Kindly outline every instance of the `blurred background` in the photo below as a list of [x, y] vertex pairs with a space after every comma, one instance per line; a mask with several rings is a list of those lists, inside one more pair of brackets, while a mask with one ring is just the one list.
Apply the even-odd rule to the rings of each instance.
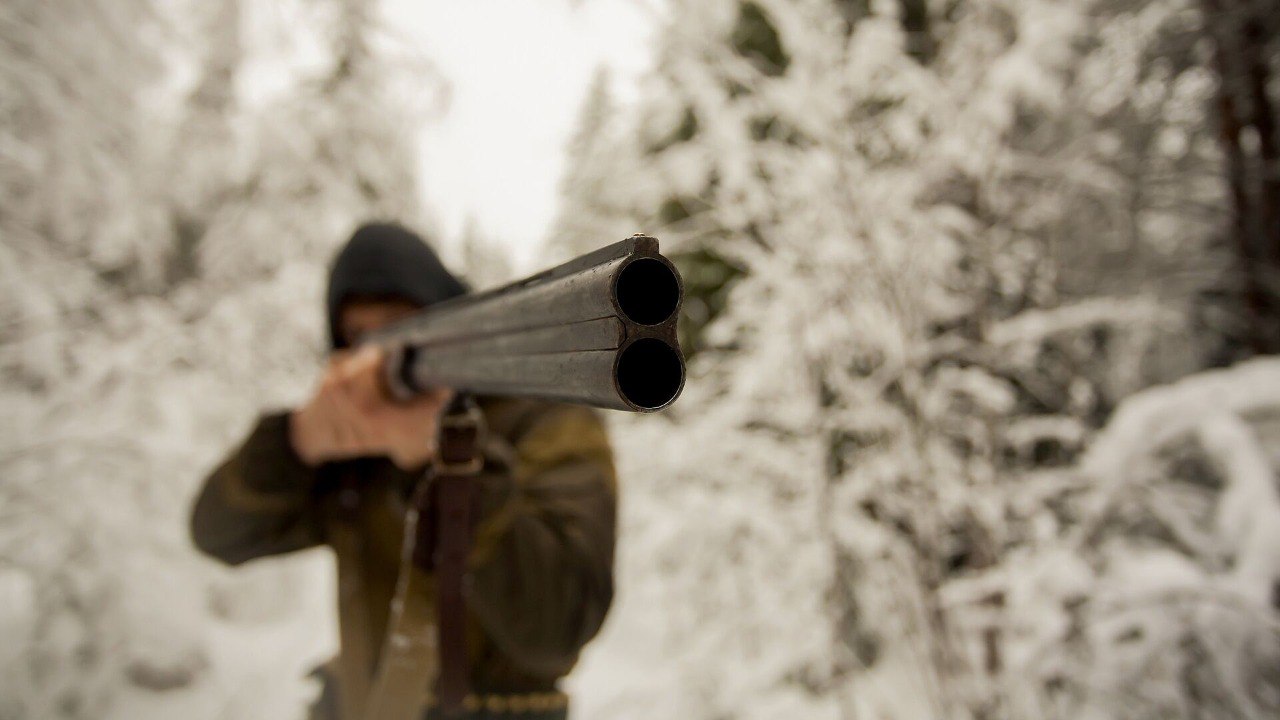
[[317, 0], [8, 0], [0, 16], [0, 719], [298, 719], [317, 686], [304, 675], [336, 647], [331, 558], [321, 550], [228, 571], [197, 555], [185, 534], [190, 501], [202, 477], [262, 409], [300, 402], [314, 380], [324, 347], [321, 293], [328, 258], [361, 219], [398, 219], [432, 236], [448, 262], [484, 287], [645, 230], [679, 261], [689, 292], [682, 329], [692, 372], [683, 398], [666, 414], [610, 417], [623, 483], [618, 603], [571, 679], [575, 719], [1263, 718], [1280, 716], [1280, 138], [1280, 4], [1275, 0]]

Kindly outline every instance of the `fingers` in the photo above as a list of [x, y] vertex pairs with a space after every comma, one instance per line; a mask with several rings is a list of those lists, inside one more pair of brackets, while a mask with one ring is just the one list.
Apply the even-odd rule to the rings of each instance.
[[434, 456], [439, 417], [455, 393], [447, 388], [434, 388], [405, 403], [394, 402], [382, 390], [382, 376], [386, 353], [380, 348], [369, 346], [333, 357], [309, 406], [327, 453], [333, 460], [366, 455], [388, 455], [403, 467], [417, 467]]
[[377, 434], [369, 421], [366, 412], [344, 387], [339, 385], [331, 395], [334, 425], [340, 447], [350, 456], [355, 456], [374, 453], [380, 449]]
[[359, 443], [357, 435], [353, 430], [346, 405], [334, 387], [329, 387], [316, 396], [314, 406], [320, 419], [319, 424], [328, 453], [331, 457], [338, 458], [350, 457], [359, 454]]
[[374, 378], [381, 361], [381, 352], [376, 348], [364, 348], [359, 351], [334, 354], [311, 403], [319, 418], [328, 454], [335, 458], [344, 458], [379, 453], [385, 451], [385, 444], [370, 417], [372, 409], [381, 401]]
[[376, 346], [366, 346], [343, 360], [335, 369], [341, 388], [354, 403], [358, 407], [366, 410], [375, 408], [386, 403], [387, 399], [382, 390], [382, 374], [385, 352]]

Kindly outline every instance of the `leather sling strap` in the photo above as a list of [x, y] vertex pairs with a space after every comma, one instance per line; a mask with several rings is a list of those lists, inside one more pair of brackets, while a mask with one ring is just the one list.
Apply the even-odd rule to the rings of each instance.
[[[469, 690], [466, 650], [466, 610], [463, 588], [465, 565], [471, 546], [471, 510], [475, 486], [473, 478], [483, 465], [479, 448], [484, 430], [483, 418], [472, 399], [460, 396], [441, 419], [438, 459], [429, 477], [419, 483], [407, 514], [401, 566], [382, 654], [363, 716], [364, 720], [412, 720], [420, 717], [439, 681], [439, 709], [447, 718], [463, 712], [462, 702]], [[429, 615], [434, 591], [437, 617]]]
[[469, 665], [466, 650], [466, 606], [463, 584], [472, 541], [472, 510], [475, 487], [474, 477], [482, 467], [480, 448], [483, 419], [475, 403], [468, 398], [443, 417], [440, 437], [439, 471], [435, 479], [438, 495], [436, 576], [438, 584], [438, 626], [440, 630], [440, 668], [439, 707], [446, 716], [461, 713], [463, 700], [469, 691], [468, 673]]

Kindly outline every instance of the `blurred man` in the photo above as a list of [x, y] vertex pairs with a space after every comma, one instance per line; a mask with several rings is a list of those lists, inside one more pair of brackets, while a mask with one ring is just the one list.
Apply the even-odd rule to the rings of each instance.
[[[327, 297], [333, 354], [318, 388], [306, 403], [292, 411], [262, 415], [244, 442], [207, 478], [193, 510], [191, 530], [195, 544], [204, 552], [231, 565], [324, 544], [334, 548], [339, 570], [340, 656], [323, 669], [324, 688], [312, 717], [356, 720], [382, 652], [401, 561], [406, 508], [411, 492], [435, 459], [438, 417], [453, 393], [444, 387], [408, 403], [391, 402], [380, 391], [381, 351], [357, 343], [370, 332], [425, 307], [466, 292], [419, 236], [397, 225], [370, 224], [358, 229], [333, 263]], [[483, 448], [484, 468], [476, 478], [478, 519], [466, 576], [466, 653], [471, 693], [466, 697], [464, 718], [565, 718], [567, 700], [556, 684], [572, 668], [583, 645], [598, 632], [611, 601], [616, 507], [615, 475], [606, 435], [596, 412], [581, 407], [505, 398], [480, 398], [479, 403], [489, 428]], [[423, 709], [423, 717], [440, 717], [438, 708]]]

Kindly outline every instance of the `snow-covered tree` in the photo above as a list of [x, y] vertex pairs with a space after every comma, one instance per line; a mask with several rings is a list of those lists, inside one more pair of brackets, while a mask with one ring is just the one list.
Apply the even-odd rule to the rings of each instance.
[[[404, 96], [404, 67], [389, 61], [377, 35], [376, 3], [363, 0], [263, 5], [223, 0], [210, 3], [23, 3], [2, 13], [4, 152], [3, 268], [0, 415], [0, 515], [0, 669], [0, 718], [111, 718], [173, 716], [254, 718], [295, 715], [306, 699], [300, 679], [332, 642], [330, 595], [318, 556], [232, 575], [197, 557], [185, 534], [191, 496], [203, 474], [261, 408], [296, 401], [312, 381], [324, 344], [322, 284], [330, 253], [360, 220], [384, 217], [422, 226], [412, 162], [414, 110], [433, 98]], [[247, 93], [246, 69], [260, 68], [272, 26], [295, 42], [311, 42], [319, 61], [295, 68], [279, 90], [265, 98]], [[417, 77], [417, 88], [438, 86], [435, 78]]]
[[620, 123], [610, 85], [611, 77], [606, 69], [600, 68], [593, 76], [578, 116], [577, 128], [566, 149], [565, 161], [566, 173], [560, 184], [561, 211], [556, 219], [550, 236], [557, 252], [567, 257], [579, 255], [630, 235], [627, 190], [608, 180], [626, 172], [626, 168], [618, 164], [628, 159], [615, 153], [619, 137], [625, 129]]
[[458, 250], [456, 258], [449, 258], [451, 267], [458, 267], [466, 281], [474, 290], [481, 290], [496, 287], [514, 279], [510, 257], [503, 245], [496, 241], [484, 232], [475, 218], [469, 216], [465, 222], [456, 244]]
[[[1176, 654], [1164, 638], [1138, 638], [1143, 658], [1166, 656], [1170, 673], [1147, 675], [1099, 638], [1103, 622], [1087, 612], [1132, 580], [1109, 566], [1138, 558], [1139, 532], [1110, 520], [1083, 536], [1071, 502], [1099, 503], [1094, 469], [1076, 465], [1114, 409], [1135, 391], [1180, 377], [1207, 362], [1215, 329], [1195, 330], [1198, 297], [1214, 280], [1209, 241], [1221, 213], [1216, 150], [1203, 118], [1213, 85], [1195, 41], [1200, 15], [1190, 2], [872, 2], [674, 1], [635, 128], [579, 176], [606, 177], [600, 196], [629, 198], [632, 222], [664, 241], [685, 268], [696, 355], [684, 397], [663, 425], [625, 428], [643, 441], [624, 453], [624, 476], [632, 478], [623, 606], [581, 683], [638, 646], [673, 671], [592, 697], [598, 712], [614, 717], [1098, 717], [1195, 716], [1222, 707], [1247, 717], [1269, 706], [1268, 641], [1224, 675], [1179, 676], [1201, 656], [1202, 625]], [[1266, 607], [1254, 605], [1237, 626], [1267, 635]], [[1156, 686], [1126, 703], [1114, 696], [1140, 676]], [[1177, 485], [1150, 485], [1159, 503], [1176, 503]], [[1180, 609], [1161, 604], [1151, 611], [1173, 624]], [[659, 707], [630, 705], [640, 695], [664, 697]]]

